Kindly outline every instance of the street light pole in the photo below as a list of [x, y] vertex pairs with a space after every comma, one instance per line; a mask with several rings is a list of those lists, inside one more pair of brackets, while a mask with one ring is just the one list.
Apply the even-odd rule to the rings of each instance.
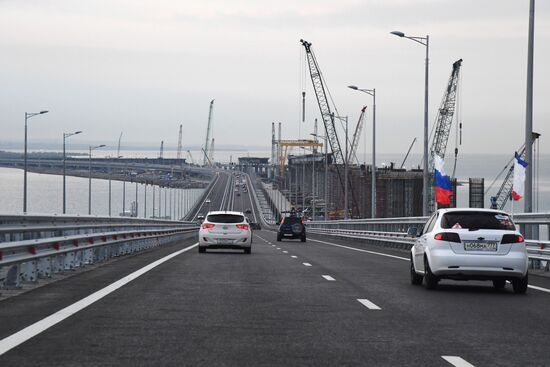
[[428, 201], [429, 191], [429, 187], [428, 156], [428, 119], [429, 77], [429, 34], [424, 37], [406, 36], [403, 32], [397, 31], [393, 31], [390, 33], [402, 38], [407, 38], [426, 47], [425, 66], [425, 76], [424, 111], [424, 155], [423, 164], [424, 168], [423, 177], [423, 215], [426, 216], [429, 214]]
[[35, 113], [31, 113], [25, 112], [24, 136], [24, 181], [23, 204], [23, 212], [26, 213], [27, 211], [27, 129], [28, 131], [27, 126], [28, 119], [32, 118], [34, 116], [47, 113], [49, 112], [45, 110]]
[[89, 186], [88, 205], [88, 215], [91, 215], [91, 201], [92, 203], [91, 188], [92, 183], [91, 174], [91, 164], [92, 150], [93, 150], [104, 147], [106, 146], [103, 143], [102, 145], [94, 146], [89, 146]]
[[[533, 172], [532, 146], [533, 140], [532, 132], [533, 118], [533, 67], [534, 45], [534, 32], [535, 0], [530, 0], [529, 14], [528, 43], [527, 77], [526, 104], [525, 144], [525, 160], [529, 163], [526, 169], [525, 192], [524, 211], [527, 213], [532, 212], [532, 198], [533, 188], [532, 190]], [[530, 236], [532, 226], [526, 226], [528, 238], [534, 238]]]
[[345, 181], [344, 186], [345, 184], [344, 191], [344, 220], [348, 220], [348, 160], [349, 162], [348, 155], [348, 118], [346, 115], [345, 120], [345, 152], [344, 169]]
[[372, 154], [371, 180], [371, 217], [374, 218], [376, 217], [376, 89], [362, 89], [352, 85], [353, 86], [348, 86], [348, 88], [366, 93], [373, 97], [373, 131]]
[[77, 131], [73, 133], [63, 133], [63, 202], [62, 204], [63, 214], [66, 214], [66, 140], [68, 137], [82, 133], [82, 131]]

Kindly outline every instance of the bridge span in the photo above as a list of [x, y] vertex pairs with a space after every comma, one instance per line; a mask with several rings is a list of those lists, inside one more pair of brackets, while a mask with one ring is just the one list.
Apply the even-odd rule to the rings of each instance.
[[[543, 272], [530, 278], [530, 288], [526, 295], [514, 295], [511, 289], [497, 290], [485, 283], [442, 281], [436, 292], [409, 285], [409, 254], [397, 236], [389, 247], [380, 243], [380, 233], [370, 233], [370, 239], [353, 227], [331, 228], [312, 223], [308, 228], [308, 242], [277, 242], [273, 226], [263, 218], [261, 202], [248, 176], [240, 174], [249, 189], [234, 185], [238, 177], [229, 172], [219, 171], [183, 223], [176, 224], [191, 229], [192, 234], [118, 255], [102, 262], [91, 252], [92, 263], [79, 269], [61, 270], [63, 276], [52, 271], [48, 283], [41, 279], [22, 282], [28, 290], [1, 290], [0, 313], [0, 366], [47, 366], [148, 365], [201, 366], [338, 366], [343, 365], [378, 366], [491, 366], [548, 365], [550, 352], [543, 346], [548, 337], [550, 290], [550, 278]], [[247, 211], [251, 220], [262, 224], [263, 230], [254, 231], [252, 256], [242, 256], [240, 252], [219, 250], [198, 254], [194, 220], [210, 210]], [[120, 231], [145, 233], [147, 228], [152, 237], [161, 236], [160, 230], [173, 231], [174, 222], [126, 219], [109, 225], [103, 223], [94, 246], [110, 233], [107, 243]], [[21, 223], [5, 221], [0, 225], [3, 235], [1, 265], [11, 254], [5, 248], [17, 241], [34, 241], [36, 237], [7, 237], [7, 233], [21, 230]], [[55, 225], [35, 222], [26, 230], [40, 237], [76, 235], [70, 227], [50, 231]], [[35, 255], [41, 252], [36, 244]], [[78, 223], [83, 228], [91, 224]]]

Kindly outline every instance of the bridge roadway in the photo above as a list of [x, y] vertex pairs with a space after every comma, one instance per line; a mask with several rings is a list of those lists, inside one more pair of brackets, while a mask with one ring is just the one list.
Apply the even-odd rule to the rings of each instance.
[[[244, 255], [239, 251], [215, 251], [199, 254], [192, 239], [121, 259], [0, 302], [0, 354], [9, 339], [13, 348], [0, 355], [0, 366], [95, 366], [99, 365], [206, 366], [331, 366], [350, 365], [373, 366], [541, 366], [550, 364], [550, 350], [547, 345], [550, 321], [550, 279], [532, 276], [531, 287], [526, 295], [513, 295], [509, 285], [505, 291], [496, 291], [488, 283], [443, 281], [437, 291], [430, 291], [409, 284], [407, 254], [399, 250], [385, 249], [355, 241], [309, 235], [307, 243], [291, 241], [277, 242], [274, 231], [255, 231], [252, 255]], [[173, 257], [110, 293], [70, 316], [57, 314], [62, 321], [56, 324], [47, 317], [159, 259], [183, 249], [190, 249]], [[249, 194], [234, 195], [234, 179], [222, 172], [209, 197], [212, 202], [209, 209], [258, 210]], [[29, 328], [23, 333], [15, 333], [42, 320], [41, 327]]]

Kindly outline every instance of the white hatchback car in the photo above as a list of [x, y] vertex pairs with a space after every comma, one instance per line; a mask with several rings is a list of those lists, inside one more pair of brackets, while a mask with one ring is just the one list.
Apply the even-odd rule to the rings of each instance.
[[243, 249], [245, 254], [251, 254], [252, 236], [250, 225], [247, 221], [245, 216], [242, 212], [226, 211], [213, 211], [208, 213], [199, 230], [199, 244], [198, 248], [200, 253], [206, 252], [206, 249]]
[[424, 278], [426, 289], [436, 289], [439, 279], [468, 280], [492, 280], [494, 287], [498, 289], [504, 288], [507, 280], [511, 281], [515, 293], [525, 293], [528, 285], [528, 257], [523, 236], [516, 229], [511, 217], [502, 211], [486, 209], [471, 209], [439, 209], [432, 215], [418, 234], [414, 233], [414, 228], [409, 229], [409, 234], [417, 236], [414, 245], [411, 250], [411, 283], [416, 285], [421, 284]]

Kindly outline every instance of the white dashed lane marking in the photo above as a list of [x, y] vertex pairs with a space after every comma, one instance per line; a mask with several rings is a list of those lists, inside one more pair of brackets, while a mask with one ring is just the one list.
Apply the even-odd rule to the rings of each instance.
[[358, 301], [362, 304], [369, 309], [374, 310], [381, 310], [381, 308], [367, 299], [357, 299], [357, 301]]
[[288, 251], [283, 251], [283, 253], [288, 253]]
[[291, 258], [297, 258], [297, 256], [293, 255], [291, 255]]
[[475, 366], [466, 361], [462, 358], [457, 356], [442, 356], [442, 358], [452, 365], [458, 367], [475, 367]]
[[329, 275], [322, 275], [323, 278], [329, 281], [335, 281], [335, 279]]
[[303, 263], [303, 265], [307, 267], [311, 267], [312, 265], [309, 263]]

